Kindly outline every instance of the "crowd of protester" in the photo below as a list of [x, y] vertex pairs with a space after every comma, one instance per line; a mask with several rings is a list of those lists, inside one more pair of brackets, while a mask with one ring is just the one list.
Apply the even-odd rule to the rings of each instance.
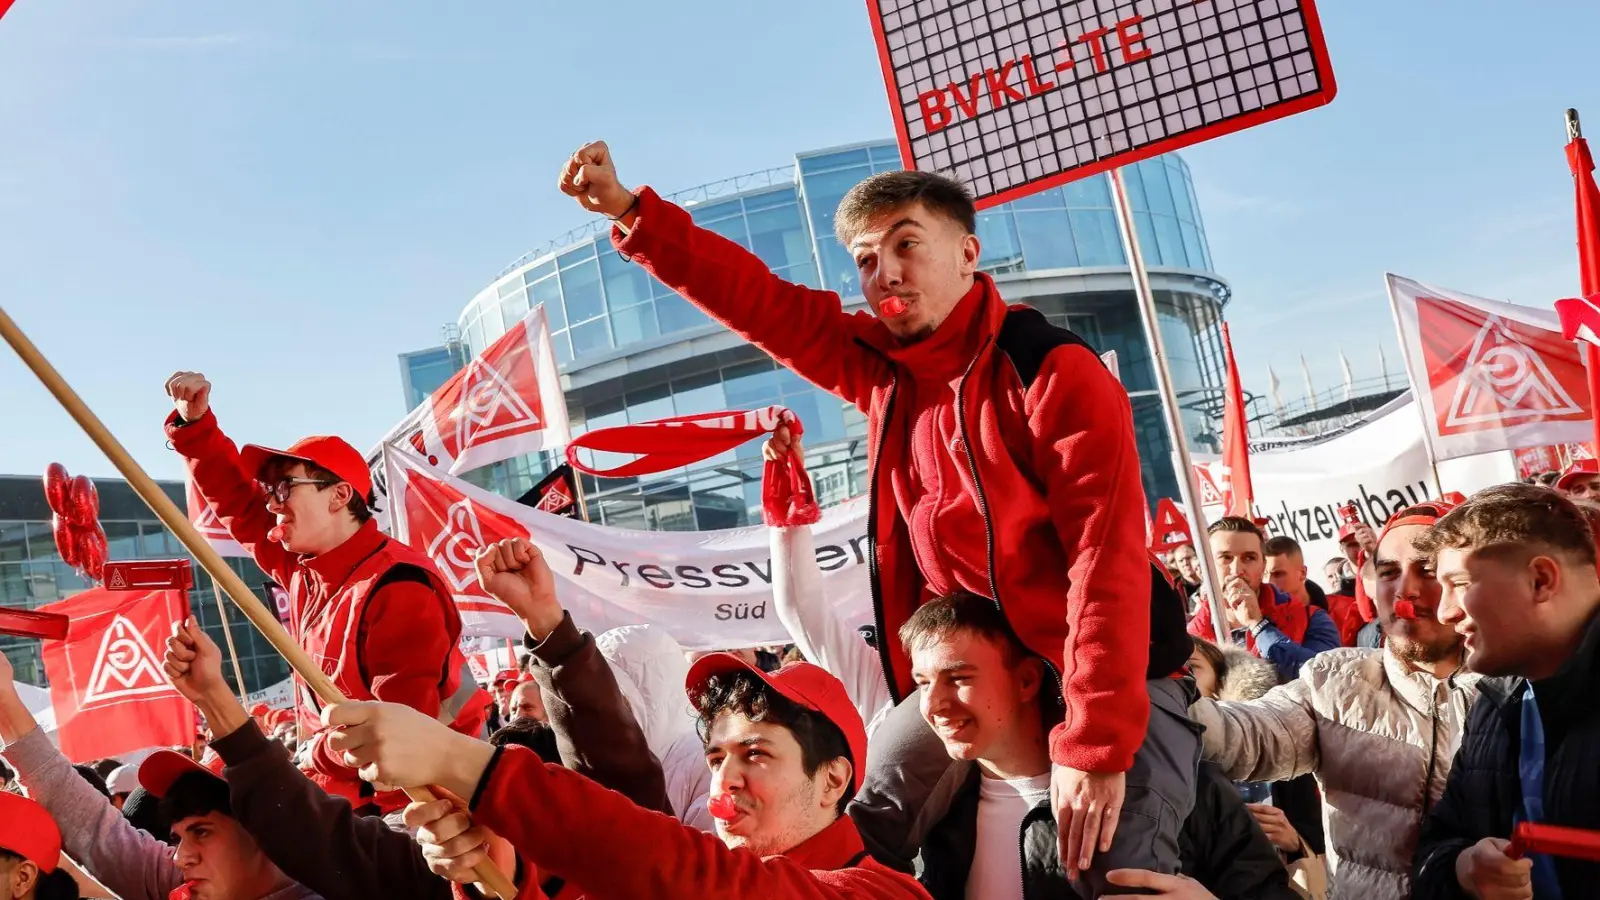
[[[1574, 475], [1417, 504], [1381, 522], [1346, 521], [1318, 585], [1299, 545], [1248, 518], [1223, 517], [1160, 561], [1149, 552], [1127, 394], [1084, 343], [1025, 307], [1009, 307], [980, 271], [971, 198], [940, 176], [886, 172], [850, 191], [835, 222], [856, 261], [871, 312], [845, 313], [837, 296], [778, 281], [757, 258], [648, 190], [623, 189], [603, 143], [582, 148], [562, 173], [561, 189], [615, 222], [618, 250], [785, 365], [863, 409], [870, 427], [874, 627], [860, 630], [824, 602], [805, 530], [774, 559], [774, 605], [790, 645], [692, 654], [654, 624], [588, 634], [564, 607], [538, 547], [514, 538], [478, 549], [477, 581], [525, 626], [520, 664], [479, 687], [461, 672], [459, 615], [430, 561], [376, 531], [365, 461], [339, 438], [310, 438], [286, 450], [236, 446], [219, 429], [204, 376], [183, 371], [169, 380], [168, 436], [227, 528], [293, 595], [297, 637], [351, 701], [323, 707], [302, 692], [292, 710], [245, 709], [224, 680], [221, 651], [191, 619], [165, 644], [165, 675], [207, 723], [198, 747], [74, 768], [36, 725], [0, 660], [0, 897], [231, 900], [483, 897], [486, 866], [510, 876], [519, 898], [1092, 898], [1128, 892], [1177, 898], [1575, 898], [1600, 885], [1600, 866], [1576, 856], [1528, 853], [1510, 843], [1521, 822], [1600, 829], [1600, 584], [1590, 481]], [[1199, 552], [1216, 564], [1221, 622], [1200, 577]], [[782, 428], [766, 447], [772, 459], [801, 449]], [[428, 785], [437, 799], [409, 804], [397, 787]]]

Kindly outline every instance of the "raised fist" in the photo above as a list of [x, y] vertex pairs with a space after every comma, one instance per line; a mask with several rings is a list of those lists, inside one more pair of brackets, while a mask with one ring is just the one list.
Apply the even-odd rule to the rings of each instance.
[[613, 218], [621, 217], [632, 207], [636, 196], [621, 185], [608, 147], [602, 140], [581, 147], [566, 163], [560, 175], [559, 186], [562, 192], [575, 198], [584, 209]]
[[209, 408], [211, 385], [203, 374], [192, 372], [178, 372], [169, 378], [165, 386], [166, 393], [172, 399], [177, 413], [184, 422], [193, 422], [204, 416]]
[[479, 583], [488, 594], [508, 606], [523, 622], [533, 636], [541, 640], [546, 637], [562, 622], [565, 614], [556, 595], [553, 574], [538, 548], [526, 540], [511, 538], [489, 544], [481, 549], [475, 559]]

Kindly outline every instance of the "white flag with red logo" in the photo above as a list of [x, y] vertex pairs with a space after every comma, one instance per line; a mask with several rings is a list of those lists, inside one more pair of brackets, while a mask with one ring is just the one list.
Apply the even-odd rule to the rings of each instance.
[[568, 443], [571, 434], [546, 314], [541, 303], [475, 358], [385, 436], [385, 442], [407, 447], [436, 467], [455, 474]]
[[191, 478], [186, 480], [186, 492], [187, 510], [189, 519], [201, 536], [223, 557], [248, 557], [249, 555], [241, 545], [233, 539], [215, 512], [199, 493]]
[[1593, 435], [1586, 371], [1576, 346], [1563, 337], [1561, 321], [1553, 311], [1527, 307], [1468, 295], [1389, 275], [1388, 286], [1411, 384], [1424, 418], [1424, 432], [1435, 461], [1528, 447], [1584, 441]]
[[[647, 532], [608, 527], [541, 511], [440, 472], [402, 447], [388, 453], [392, 534], [431, 558], [454, 593], [462, 618], [464, 636], [522, 637], [524, 628], [509, 610], [483, 592], [476, 579], [475, 556], [484, 545], [511, 537], [525, 538], [539, 549], [552, 571], [558, 598], [579, 627], [595, 634], [621, 625], [648, 624], [661, 627], [687, 649], [739, 648], [789, 641], [773, 604], [774, 567], [768, 529], [761, 526], [706, 532]], [[867, 577], [866, 503], [853, 501], [827, 510], [812, 531], [827, 604], [851, 621], [870, 616], [870, 583]]]

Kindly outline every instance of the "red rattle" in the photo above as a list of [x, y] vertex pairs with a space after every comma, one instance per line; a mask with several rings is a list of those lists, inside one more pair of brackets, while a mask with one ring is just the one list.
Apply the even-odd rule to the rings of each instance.
[[737, 803], [733, 795], [728, 793], [723, 793], [711, 797], [708, 801], [708, 811], [713, 818], [722, 821], [730, 821], [738, 815]]

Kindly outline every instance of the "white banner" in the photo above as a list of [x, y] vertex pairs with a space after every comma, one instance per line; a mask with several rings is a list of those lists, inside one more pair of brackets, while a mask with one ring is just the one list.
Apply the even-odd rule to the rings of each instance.
[[[1356, 503], [1362, 519], [1378, 529], [1398, 509], [1439, 496], [1441, 492], [1429, 463], [1418, 406], [1407, 393], [1376, 411], [1360, 425], [1313, 445], [1251, 454], [1256, 515], [1269, 520], [1269, 533], [1292, 537], [1302, 546], [1307, 564], [1315, 574], [1323, 562], [1340, 555], [1337, 539], [1340, 521], [1336, 508], [1346, 503]], [[1485, 487], [1516, 480], [1515, 462], [1508, 451], [1463, 458], [1439, 464], [1443, 491], [1459, 491], [1468, 495]], [[1210, 522], [1223, 515], [1222, 506], [1208, 504], [1205, 513]], [[1214, 460], [1196, 456], [1197, 468]]]
[[245, 698], [245, 705], [247, 709], [263, 703], [272, 709], [293, 709], [294, 701], [293, 679], [289, 678], [258, 691], [248, 693]]
[[[541, 550], [554, 573], [558, 596], [579, 626], [596, 634], [621, 625], [649, 624], [661, 627], [687, 649], [720, 649], [787, 643], [791, 639], [772, 608], [772, 565], [767, 527], [759, 526], [711, 532], [640, 531], [611, 528], [541, 512], [431, 469], [425, 461], [397, 447], [390, 455], [391, 514], [398, 538], [430, 556], [455, 590], [467, 635], [522, 636], [522, 626], [505, 608], [484, 594], [477, 585], [473, 559], [480, 546], [509, 537], [527, 538]], [[870, 607], [864, 498], [825, 511], [821, 523], [812, 527], [817, 562], [825, 581], [823, 595], [839, 614], [854, 620]]]
[[1445, 460], [1482, 453], [1590, 440], [1593, 434], [1585, 369], [1575, 345], [1563, 338], [1558, 317], [1554, 310], [1533, 308], [1468, 295], [1390, 275], [1387, 282], [1412, 391], [1419, 399], [1434, 460]]

